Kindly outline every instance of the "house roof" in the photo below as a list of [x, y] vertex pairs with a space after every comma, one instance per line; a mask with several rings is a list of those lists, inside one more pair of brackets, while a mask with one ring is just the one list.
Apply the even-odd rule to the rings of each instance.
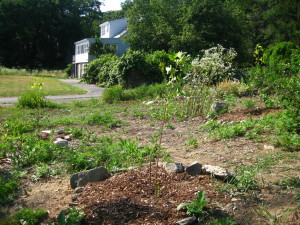
[[99, 25], [100, 27], [106, 25], [110, 23], [113, 23], [118, 22], [123, 20], [127, 21], [129, 19], [127, 18], [121, 18], [123, 19], [119, 19], [108, 21], [107, 21]]
[[94, 43], [95, 42], [95, 38], [87, 38], [83, 39], [74, 43], [76, 45], [86, 43]]
[[121, 32], [113, 37], [114, 38], [119, 38], [128, 32], [127, 28], [125, 29]]

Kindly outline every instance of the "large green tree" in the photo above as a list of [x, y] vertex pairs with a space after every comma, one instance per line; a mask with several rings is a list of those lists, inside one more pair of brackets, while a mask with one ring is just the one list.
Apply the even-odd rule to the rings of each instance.
[[0, 64], [8, 67], [43, 68], [61, 68], [71, 61], [71, 57], [73, 53], [73, 49], [74, 41], [93, 35], [92, 26], [95, 20], [101, 19], [100, 2], [96, 0], [2, 0], [0, 3]]
[[221, 44], [227, 47], [234, 47], [238, 49], [243, 49], [241, 48], [243, 37], [243, 25], [242, 14], [225, 0], [137, 0], [133, 0], [133, 6], [128, 10], [129, 22], [129, 35], [126, 41], [131, 44], [133, 49], [146, 50], [165, 50], [186, 51], [192, 54], [199, 54], [201, 50], [217, 44]]

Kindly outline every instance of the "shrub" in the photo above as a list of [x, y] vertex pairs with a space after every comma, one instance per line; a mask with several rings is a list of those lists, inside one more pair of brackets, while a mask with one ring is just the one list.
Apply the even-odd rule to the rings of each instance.
[[190, 76], [190, 80], [194, 83], [204, 83], [209, 85], [214, 84], [225, 80], [229, 80], [233, 77], [233, 72], [232, 63], [237, 54], [235, 50], [231, 48], [227, 49], [223, 48], [220, 44], [215, 47], [213, 47], [204, 51], [204, 54], [202, 58], [197, 58], [192, 61], [192, 67]]
[[119, 69], [121, 76], [119, 83], [122, 87], [133, 88], [145, 84], [157, 83], [162, 82], [163, 78], [162, 72], [159, 69], [159, 65], [156, 65], [152, 58], [148, 54], [138, 51], [130, 51], [121, 57], [121, 61], [119, 65]]
[[119, 74], [118, 65], [120, 61], [120, 59], [118, 56], [110, 54], [105, 54], [100, 56], [100, 58], [98, 58], [90, 62], [85, 70], [85, 72], [82, 78], [85, 82], [90, 83], [99, 83], [105, 86], [109, 86], [117, 84], [119, 78]]
[[9, 202], [12, 201], [12, 194], [15, 190], [19, 188], [19, 186], [15, 181], [9, 180], [2, 178], [0, 178], [0, 204], [4, 204]]
[[34, 210], [30, 209], [21, 209], [20, 212], [11, 217], [5, 219], [1, 221], [0, 222], [1, 224], [8, 225], [17, 225], [21, 224], [32, 225], [40, 224], [40, 223], [47, 215], [47, 211], [42, 209], [38, 209]]
[[224, 81], [217, 83], [216, 88], [216, 89], [218, 96], [222, 97], [228, 95], [240, 96], [244, 96], [250, 94], [251, 92], [250, 87], [245, 84], [241, 83], [238, 81]]
[[45, 99], [45, 94], [37, 90], [31, 90], [27, 92], [21, 95], [22, 96], [18, 99], [17, 106], [21, 108], [32, 108], [30, 109], [39, 108], [43, 108], [47, 107], [52, 108], [56, 107], [56, 104], [50, 101]]
[[103, 102], [111, 104], [111, 103], [115, 103], [123, 101], [134, 100], [141, 100], [152, 99], [157, 97], [161, 97], [166, 91], [165, 85], [163, 82], [162, 84], [144, 85], [142, 85], [136, 88], [132, 89], [127, 89], [123, 88], [120, 86], [115, 86], [105, 90], [104, 91], [101, 98]]
[[73, 72], [73, 65], [71, 62], [70, 65], [69, 63], [65, 69], [64, 68], [64, 73], [65, 73], [67, 77], [71, 77]]
[[283, 65], [296, 63], [295, 61], [298, 54], [299, 57], [300, 51], [294, 43], [290, 42], [280, 42], [271, 47], [266, 50], [263, 56], [263, 62], [272, 70], [277, 72], [279, 71], [281, 66]]

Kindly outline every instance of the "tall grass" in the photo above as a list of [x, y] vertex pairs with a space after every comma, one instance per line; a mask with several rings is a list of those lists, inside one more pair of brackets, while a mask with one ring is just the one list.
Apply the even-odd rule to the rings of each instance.
[[11, 68], [1, 67], [0, 65], [0, 75], [9, 75], [28, 76], [36, 76], [49, 77], [66, 78], [66, 76], [63, 70], [31, 70], [21, 69]]

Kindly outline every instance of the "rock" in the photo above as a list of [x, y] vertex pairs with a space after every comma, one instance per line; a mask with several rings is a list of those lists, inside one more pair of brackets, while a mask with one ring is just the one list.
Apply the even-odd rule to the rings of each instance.
[[61, 147], [67, 147], [68, 145], [68, 141], [64, 139], [60, 138], [57, 138], [53, 143]]
[[195, 217], [189, 217], [187, 218], [186, 218], [182, 220], [176, 222], [175, 224], [182, 225], [188, 225], [193, 224], [197, 222], [197, 218]]
[[76, 188], [75, 189], [75, 193], [80, 193], [84, 191], [84, 188], [82, 187], [78, 187]]
[[165, 170], [169, 173], [180, 173], [184, 171], [184, 168], [182, 163], [165, 163], [164, 166]]
[[270, 145], [264, 145], [264, 150], [275, 150], [275, 147]]
[[211, 107], [211, 111], [217, 113], [222, 112], [220, 111], [224, 111], [228, 109], [228, 105], [226, 103], [218, 102], [214, 102]]
[[71, 140], [70, 136], [66, 135], [68, 136], [65, 136], [62, 138], [66, 140], [69, 141]]
[[79, 197], [79, 195], [75, 195], [71, 197], [71, 199], [72, 201], [76, 201]]
[[202, 168], [202, 173], [211, 175], [219, 179], [225, 180], [229, 180], [229, 179], [233, 178], [233, 174], [225, 169], [223, 168], [218, 166], [204, 165]]
[[98, 168], [90, 170], [80, 172], [72, 175], [70, 179], [71, 188], [73, 188], [80, 187], [85, 185], [89, 182], [97, 182], [103, 180], [104, 180], [110, 177], [110, 175], [108, 171], [105, 167], [98, 167]]
[[69, 203], [70, 208], [71, 207], [80, 205], [78, 204], [80, 203]]
[[192, 163], [190, 166], [186, 167], [185, 171], [190, 175], [193, 176], [198, 175], [202, 173], [202, 165], [196, 161], [197, 162]]
[[149, 102], [144, 102], [145, 105], [150, 105], [158, 101], [147, 101]]
[[49, 138], [50, 134], [51, 134], [51, 130], [43, 130], [45, 131], [41, 131], [40, 134], [41, 138], [45, 139]]
[[55, 132], [60, 135], [60, 134], [64, 134], [64, 130], [62, 129], [58, 130]]

